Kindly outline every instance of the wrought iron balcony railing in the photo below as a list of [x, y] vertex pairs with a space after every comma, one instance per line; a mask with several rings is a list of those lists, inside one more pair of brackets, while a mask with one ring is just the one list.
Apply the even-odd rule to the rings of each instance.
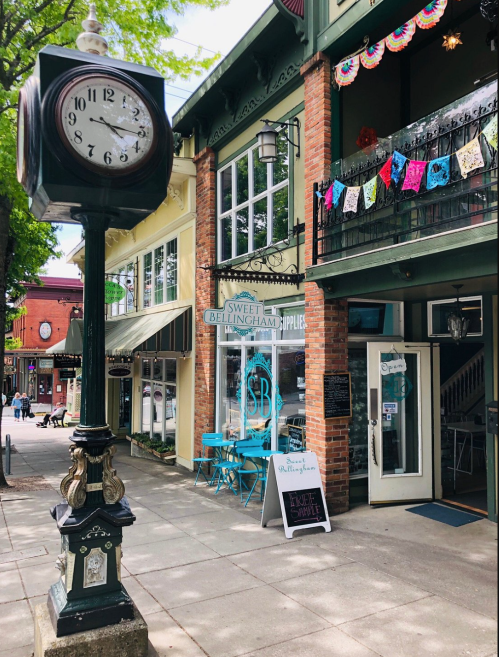
[[360, 186], [373, 178], [380, 170], [395, 149], [409, 159], [427, 161], [453, 153], [478, 135], [497, 112], [497, 81], [488, 85], [411, 125], [383, 141], [383, 148], [379, 148], [370, 156], [359, 153], [332, 166], [333, 178], [314, 184], [314, 219], [313, 264], [319, 264], [384, 247], [399, 244], [444, 232], [497, 219], [497, 151], [481, 136], [484, 167], [473, 172], [463, 179], [456, 156], [450, 159], [450, 182], [444, 187], [429, 190], [425, 188], [426, 173], [419, 192], [401, 190], [403, 177], [398, 185], [387, 188], [379, 177], [376, 203], [367, 210], [364, 205], [363, 194], [359, 196], [358, 212], [343, 213], [341, 200], [337, 208], [327, 209], [323, 200], [318, 199], [317, 190], [324, 196], [336, 178], [347, 186]]

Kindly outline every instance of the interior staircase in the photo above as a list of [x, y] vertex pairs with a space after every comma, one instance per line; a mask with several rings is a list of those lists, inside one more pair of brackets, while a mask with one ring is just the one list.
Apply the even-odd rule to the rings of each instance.
[[484, 371], [484, 349], [482, 348], [471, 358], [441, 386], [441, 406], [444, 410], [444, 415], [447, 417], [459, 414], [466, 416], [472, 415], [477, 411], [483, 410], [485, 394]]

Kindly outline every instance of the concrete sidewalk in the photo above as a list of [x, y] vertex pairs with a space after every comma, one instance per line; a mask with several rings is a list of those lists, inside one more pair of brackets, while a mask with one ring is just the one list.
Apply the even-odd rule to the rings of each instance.
[[[259, 523], [261, 503], [252, 501], [246, 510], [232, 493], [222, 492], [215, 497], [213, 488], [193, 485], [193, 476], [175, 468], [129, 456], [129, 444], [120, 444], [114, 464], [125, 483], [129, 502], [137, 518], [135, 525], [124, 530], [123, 582], [149, 625], [150, 656], [208, 657], [380, 657], [497, 657], [496, 598], [497, 526], [484, 519], [457, 529], [407, 512], [402, 506], [374, 510], [364, 506], [332, 519], [332, 533], [314, 530], [287, 541], [279, 522], [263, 530]], [[1, 495], [0, 540], [0, 657], [29, 657], [33, 649], [33, 606], [45, 600], [49, 586], [57, 580], [56, 557], [60, 550], [59, 535], [48, 508], [59, 501], [58, 487], [69, 466], [69, 429], [40, 430], [31, 425], [14, 424], [4, 428], [3, 434], [10, 433], [18, 452], [13, 455], [13, 477], [43, 475], [54, 489]]]

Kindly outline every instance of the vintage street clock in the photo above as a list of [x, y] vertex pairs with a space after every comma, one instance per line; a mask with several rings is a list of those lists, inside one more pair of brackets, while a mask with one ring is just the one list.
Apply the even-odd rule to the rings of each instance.
[[156, 209], [166, 197], [173, 159], [173, 135], [164, 108], [164, 80], [154, 69], [89, 53], [78, 52], [55, 46], [47, 46], [39, 53], [34, 74], [21, 90], [18, 126], [18, 179], [32, 200], [31, 209], [37, 219], [54, 222], [79, 222], [78, 217], [85, 211], [107, 211], [110, 227], [130, 229]]

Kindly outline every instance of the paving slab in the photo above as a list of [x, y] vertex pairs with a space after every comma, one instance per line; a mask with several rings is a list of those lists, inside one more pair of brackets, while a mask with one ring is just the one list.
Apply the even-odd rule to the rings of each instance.
[[342, 555], [338, 555], [313, 545], [307, 545], [302, 542], [294, 543], [288, 543], [258, 550], [228, 556], [229, 560], [251, 574], [268, 583], [281, 581], [314, 572], [323, 570], [343, 564], [352, 563], [351, 559]]
[[12, 602], [18, 600], [22, 600], [25, 596], [21, 578], [17, 570], [12, 570], [7, 572], [2, 573], [0, 577], [0, 604], [8, 602]]
[[149, 657], [206, 657], [206, 653], [203, 652], [191, 637], [182, 629], [175, 622], [165, 611], [147, 616], [146, 621], [148, 625], [149, 637]]
[[[188, 534], [194, 536], [224, 529], [243, 524], [254, 524], [249, 522], [250, 519], [245, 515], [239, 512], [228, 509], [222, 508], [216, 511], [194, 516], [186, 516], [179, 518], [172, 518], [171, 523]], [[255, 520], [255, 526], [258, 526]]]
[[195, 539], [190, 537], [183, 537], [147, 544], [124, 548], [123, 564], [132, 575], [164, 569], [166, 567], [173, 568], [177, 566], [218, 558], [218, 554]]
[[428, 592], [358, 563], [353, 563], [306, 575], [274, 584], [277, 589], [335, 625], [386, 609], [403, 605], [430, 595]]
[[341, 626], [341, 630], [384, 657], [412, 657], [419, 655], [426, 657], [487, 657], [497, 648], [497, 626], [496, 621], [435, 596], [408, 604], [402, 607], [377, 613]]
[[128, 577], [123, 583], [124, 586], [142, 615], [145, 616], [163, 611], [161, 606], [144, 588], [136, 578], [132, 577]]
[[33, 649], [32, 645], [28, 645], [23, 647], [6, 650], [0, 650], [0, 657], [33, 657]]
[[256, 652], [249, 653], [244, 657], [378, 657], [378, 654], [370, 650], [336, 628], [331, 628], [314, 633], [262, 649]]
[[224, 530], [198, 535], [197, 539], [223, 556], [240, 553], [284, 543], [288, 541], [285, 537], [282, 531], [269, 528], [262, 528], [259, 524], [247, 523], [234, 526]]
[[216, 511], [220, 511], [222, 507], [218, 504], [204, 499], [200, 497], [197, 499], [183, 499], [182, 495], [179, 495], [175, 504], [170, 502], [154, 507], [154, 512], [160, 516], [168, 520], [189, 516], [199, 515]]
[[141, 524], [140, 529], [136, 529], [135, 522], [133, 526], [123, 528], [123, 549], [130, 547], [147, 543], [153, 543], [186, 535], [183, 531], [176, 527], [168, 521], [159, 517], [157, 522], [153, 522]]
[[29, 597], [48, 594], [49, 589], [51, 585], [57, 582], [60, 577], [60, 571], [55, 567], [56, 559], [54, 556], [52, 562], [41, 565], [31, 566], [23, 569], [19, 571], [25, 587], [28, 598]]
[[216, 559], [165, 570], [142, 574], [136, 577], [139, 581], [161, 604], [166, 610], [183, 605], [201, 601], [261, 586], [262, 582], [231, 563], [225, 559]]
[[202, 648], [211, 657], [234, 657], [315, 631], [329, 627], [328, 623], [289, 598], [266, 585], [251, 590], [176, 608], [170, 611], [171, 615]]
[[26, 600], [2, 604], [0, 607], [0, 633], [2, 649], [10, 655], [12, 650], [27, 646], [32, 646], [34, 638], [33, 620], [29, 605]]

